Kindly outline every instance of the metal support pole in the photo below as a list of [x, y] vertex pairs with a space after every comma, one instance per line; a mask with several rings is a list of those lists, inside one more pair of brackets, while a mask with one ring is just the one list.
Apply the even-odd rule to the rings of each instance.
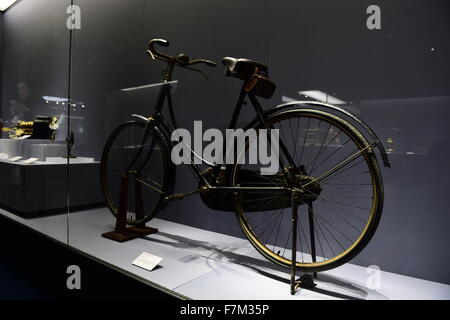
[[[316, 256], [315, 237], [314, 218], [314, 214], [312, 202], [309, 202], [308, 205], [309, 226], [311, 245], [311, 251], [312, 261], [316, 263]], [[317, 272], [313, 272], [313, 278], [317, 278]]]
[[[297, 238], [298, 209], [298, 193], [302, 191], [294, 188], [291, 191], [292, 220], [292, 234], [291, 273], [290, 285], [291, 287], [291, 295], [295, 294], [299, 287], [309, 289], [313, 289], [316, 285], [313, 280], [313, 277], [317, 277], [316, 272], [312, 275], [308, 273], [303, 274], [297, 281], [296, 278], [296, 274]], [[316, 260], [314, 233], [312, 233], [312, 248], [311, 252], [314, 263]], [[309, 218], [313, 220], [313, 211], [312, 204], [308, 202], [308, 210]], [[312, 225], [310, 219], [310, 230], [315, 228], [313, 223]]]
[[291, 268], [291, 279], [290, 283], [291, 289], [291, 295], [295, 294], [297, 285], [296, 280], [296, 262], [297, 240], [297, 222], [298, 218], [297, 211], [298, 207], [296, 190], [292, 190], [291, 195], [292, 216], [291, 220], [292, 224], [292, 234], [291, 263], [292, 261]]

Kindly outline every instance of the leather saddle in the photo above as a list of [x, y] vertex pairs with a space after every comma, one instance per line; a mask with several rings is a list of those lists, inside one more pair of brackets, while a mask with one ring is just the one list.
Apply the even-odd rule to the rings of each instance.
[[254, 73], [256, 67], [258, 70], [258, 72], [262, 73], [266, 76], [268, 76], [268, 69], [267, 65], [254, 61], [250, 60], [251, 59], [239, 58], [225, 57], [221, 60], [226, 68], [227, 75], [236, 77], [242, 80], [248, 80]]
[[276, 88], [276, 84], [268, 78], [268, 66], [258, 62], [249, 59], [241, 58], [224, 57], [222, 61], [226, 69], [226, 75], [234, 77], [245, 81], [244, 89], [245, 89], [247, 93], [253, 94], [267, 99], [272, 97]]

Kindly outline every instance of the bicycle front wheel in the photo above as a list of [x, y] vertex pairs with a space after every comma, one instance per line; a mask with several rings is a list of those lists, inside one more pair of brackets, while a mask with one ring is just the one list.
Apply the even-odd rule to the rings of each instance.
[[[381, 175], [372, 146], [367, 141], [350, 123], [332, 114], [317, 110], [305, 109], [297, 109], [280, 113], [269, 118], [266, 123], [273, 128], [279, 130], [279, 137], [286, 149], [280, 151], [280, 169], [277, 174], [261, 176], [261, 163], [253, 164], [238, 164], [233, 167], [231, 182], [233, 186], [278, 186], [302, 188], [309, 181], [322, 177], [319, 182], [320, 186], [313, 191], [306, 189], [304, 194], [311, 193], [298, 207], [297, 242], [297, 261], [292, 261], [292, 223], [290, 195], [286, 194], [238, 192], [235, 196], [235, 205], [237, 217], [244, 233], [255, 248], [266, 258], [280, 265], [289, 267], [295, 262], [299, 271], [308, 272], [322, 271], [337, 267], [350, 260], [364, 248], [373, 236], [380, 219], [383, 203], [383, 192]], [[245, 156], [247, 160], [250, 147], [248, 141], [238, 157]], [[290, 165], [288, 157], [295, 163]]]
[[118, 214], [119, 203], [126, 202], [127, 224], [137, 224], [144, 223], [152, 219], [160, 209], [163, 203], [165, 194], [168, 189], [168, 157], [167, 150], [160, 136], [153, 130], [146, 127], [145, 123], [132, 121], [124, 123], [114, 130], [106, 142], [102, 155], [101, 164], [101, 186], [107, 205], [114, 216]]

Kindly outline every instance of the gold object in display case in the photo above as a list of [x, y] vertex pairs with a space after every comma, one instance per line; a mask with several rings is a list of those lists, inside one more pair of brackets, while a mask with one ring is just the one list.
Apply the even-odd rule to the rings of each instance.
[[53, 140], [55, 139], [56, 131], [58, 128], [58, 119], [55, 117], [37, 116], [36, 120], [32, 121], [19, 121], [15, 126], [1, 129], [4, 131], [9, 132], [9, 138], [14, 139], [24, 138], [26, 137], [32, 139], [46, 139]]

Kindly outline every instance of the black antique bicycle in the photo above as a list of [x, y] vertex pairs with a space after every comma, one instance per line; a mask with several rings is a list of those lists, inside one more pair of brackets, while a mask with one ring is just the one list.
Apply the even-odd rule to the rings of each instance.
[[[176, 176], [170, 153], [174, 144], [171, 140], [171, 133], [178, 127], [171, 97], [172, 75], [175, 67], [204, 72], [193, 67], [198, 65], [215, 66], [214, 62], [202, 59], [192, 60], [185, 54], [171, 56], [155, 49], [155, 44], [168, 47], [168, 42], [161, 39], [152, 39], [146, 52], [155, 60], [162, 60], [167, 64], [156, 104], [150, 116], [133, 115], [138, 119], [123, 124], [114, 130], [106, 142], [101, 159], [101, 180], [104, 196], [111, 212], [117, 216], [120, 204], [122, 178], [128, 179], [126, 210], [127, 224], [142, 224], [152, 219], [171, 201], [198, 193], [207, 206], [216, 210], [234, 211], [245, 236], [263, 256], [279, 265], [292, 268], [294, 276], [297, 269], [303, 272], [317, 272], [334, 268], [350, 260], [364, 248], [373, 236], [381, 216], [383, 204], [383, 184], [375, 150], [378, 150], [385, 166], [390, 167], [386, 153], [380, 140], [365, 122], [344, 109], [317, 101], [296, 101], [279, 105], [264, 111], [256, 97], [271, 98], [276, 86], [268, 77], [268, 66], [248, 59], [223, 58], [227, 75], [242, 80], [243, 85], [227, 128], [235, 128], [242, 107], [249, 100], [255, 112], [255, 118], [243, 129], [279, 129], [279, 171], [273, 175], [260, 175], [261, 163], [224, 165], [203, 161], [202, 166], [192, 162], [189, 167], [198, 183], [198, 189], [186, 194], [172, 194]], [[248, 157], [250, 143], [248, 140], [234, 157]], [[161, 113], [167, 101], [170, 123]], [[191, 159], [201, 157], [191, 150]]]

